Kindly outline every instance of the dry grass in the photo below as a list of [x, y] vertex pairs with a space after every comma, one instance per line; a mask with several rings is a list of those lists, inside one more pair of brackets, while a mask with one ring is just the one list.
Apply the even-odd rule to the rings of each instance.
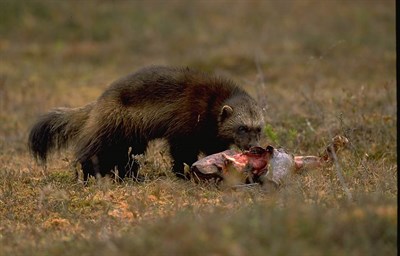
[[[0, 4], [0, 255], [205, 255], [395, 255], [397, 251], [397, 172], [395, 7], [395, 1], [168, 1], [128, 2], [124, 1], [20, 1], [4, 0]], [[157, 142], [149, 149], [147, 158], [141, 160], [147, 178], [145, 183], [124, 182], [115, 183], [102, 179], [85, 186], [76, 182], [69, 164], [72, 155], [68, 151], [54, 156], [45, 170], [35, 164], [26, 149], [27, 133], [38, 114], [58, 106], [80, 106], [96, 99], [109, 83], [121, 76], [149, 64], [181, 65], [194, 67], [232, 77], [264, 105], [267, 123], [264, 142], [282, 146], [297, 154], [317, 154], [334, 134], [342, 134], [349, 138], [351, 146], [338, 157], [345, 183], [353, 198], [349, 201], [334, 167], [305, 173], [294, 178], [276, 194], [267, 194], [257, 187], [232, 190], [177, 180], [171, 175], [168, 153], [162, 143]]]

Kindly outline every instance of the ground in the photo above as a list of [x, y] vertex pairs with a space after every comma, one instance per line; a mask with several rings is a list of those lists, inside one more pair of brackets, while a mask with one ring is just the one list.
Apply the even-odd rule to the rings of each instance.
[[[250, 255], [395, 255], [397, 251], [397, 174], [395, 1], [254, 1], [24, 1], [2, 0], [0, 7], [0, 255]], [[162, 142], [153, 143], [146, 157], [139, 156], [146, 179], [142, 184], [129, 181], [116, 183], [106, 179], [92, 180], [87, 187], [76, 181], [71, 167], [72, 155], [70, 151], [54, 154], [46, 168], [35, 163], [27, 150], [27, 137], [30, 127], [39, 115], [55, 107], [78, 107], [95, 100], [112, 81], [141, 67], [153, 64], [193, 67], [233, 79], [258, 100], [265, 110], [266, 124], [262, 143], [285, 147], [290, 152], [298, 154], [318, 154], [333, 135], [345, 135], [350, 141], [349, 147], [338, 155], [337, 165], [303, 173], [288, 182], [275, 194], [266, 193], [259, 187], [234, 189], [179, 180], [172, 175], [168, 150]]]

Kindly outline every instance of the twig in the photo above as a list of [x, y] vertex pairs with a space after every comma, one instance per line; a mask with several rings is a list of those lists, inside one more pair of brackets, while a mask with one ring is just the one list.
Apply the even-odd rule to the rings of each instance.
[[249, 184], [240, 184], [234, 185], [231, 187], [235, 189], [240, 188], [250, 188], [255, 186], [259, 186], [259, 184], [257, 183], [251, 183]]
[[[329, 145], [329, 147], [331, 151], [330, 154], [331, 152], [332, 159], [335, 165], [336, 172], [340, 182], [346, 194], [348, 200], [350, 201], [354, 200], [353, 199], [352, 195], [344, 179], [343, 173], [336, 154], [333, 143]], [[329, 130], [330, 136], [331, 137], [333, 136]]]

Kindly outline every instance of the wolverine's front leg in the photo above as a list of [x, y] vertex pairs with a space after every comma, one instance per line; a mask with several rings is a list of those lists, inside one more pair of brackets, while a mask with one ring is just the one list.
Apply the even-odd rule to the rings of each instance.
[[185, 179], [189, 179], [189, 175], [185, 175], [184, 170], [184, 163], [190, 166], [198, 159], [199, 149], [192, 146], [194, 143], [188, 139], [182, 139], [176, 140], [169, 140], [170, 148], [170, 152], [174, 162], [173, 165], [173, 171], [177, 177]]

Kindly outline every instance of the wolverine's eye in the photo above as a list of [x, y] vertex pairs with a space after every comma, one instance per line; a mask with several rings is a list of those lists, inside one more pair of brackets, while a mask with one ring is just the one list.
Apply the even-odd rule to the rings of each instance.
[[256, 130], [257, 133], [261, 133], [261, 128], [259, 127], [257, 127]]
[[239, 134], [243, 134], [247, 132], [248, 132], [248, 128], [245, 126], [239, 126], [237, 131], [238, 131]]

